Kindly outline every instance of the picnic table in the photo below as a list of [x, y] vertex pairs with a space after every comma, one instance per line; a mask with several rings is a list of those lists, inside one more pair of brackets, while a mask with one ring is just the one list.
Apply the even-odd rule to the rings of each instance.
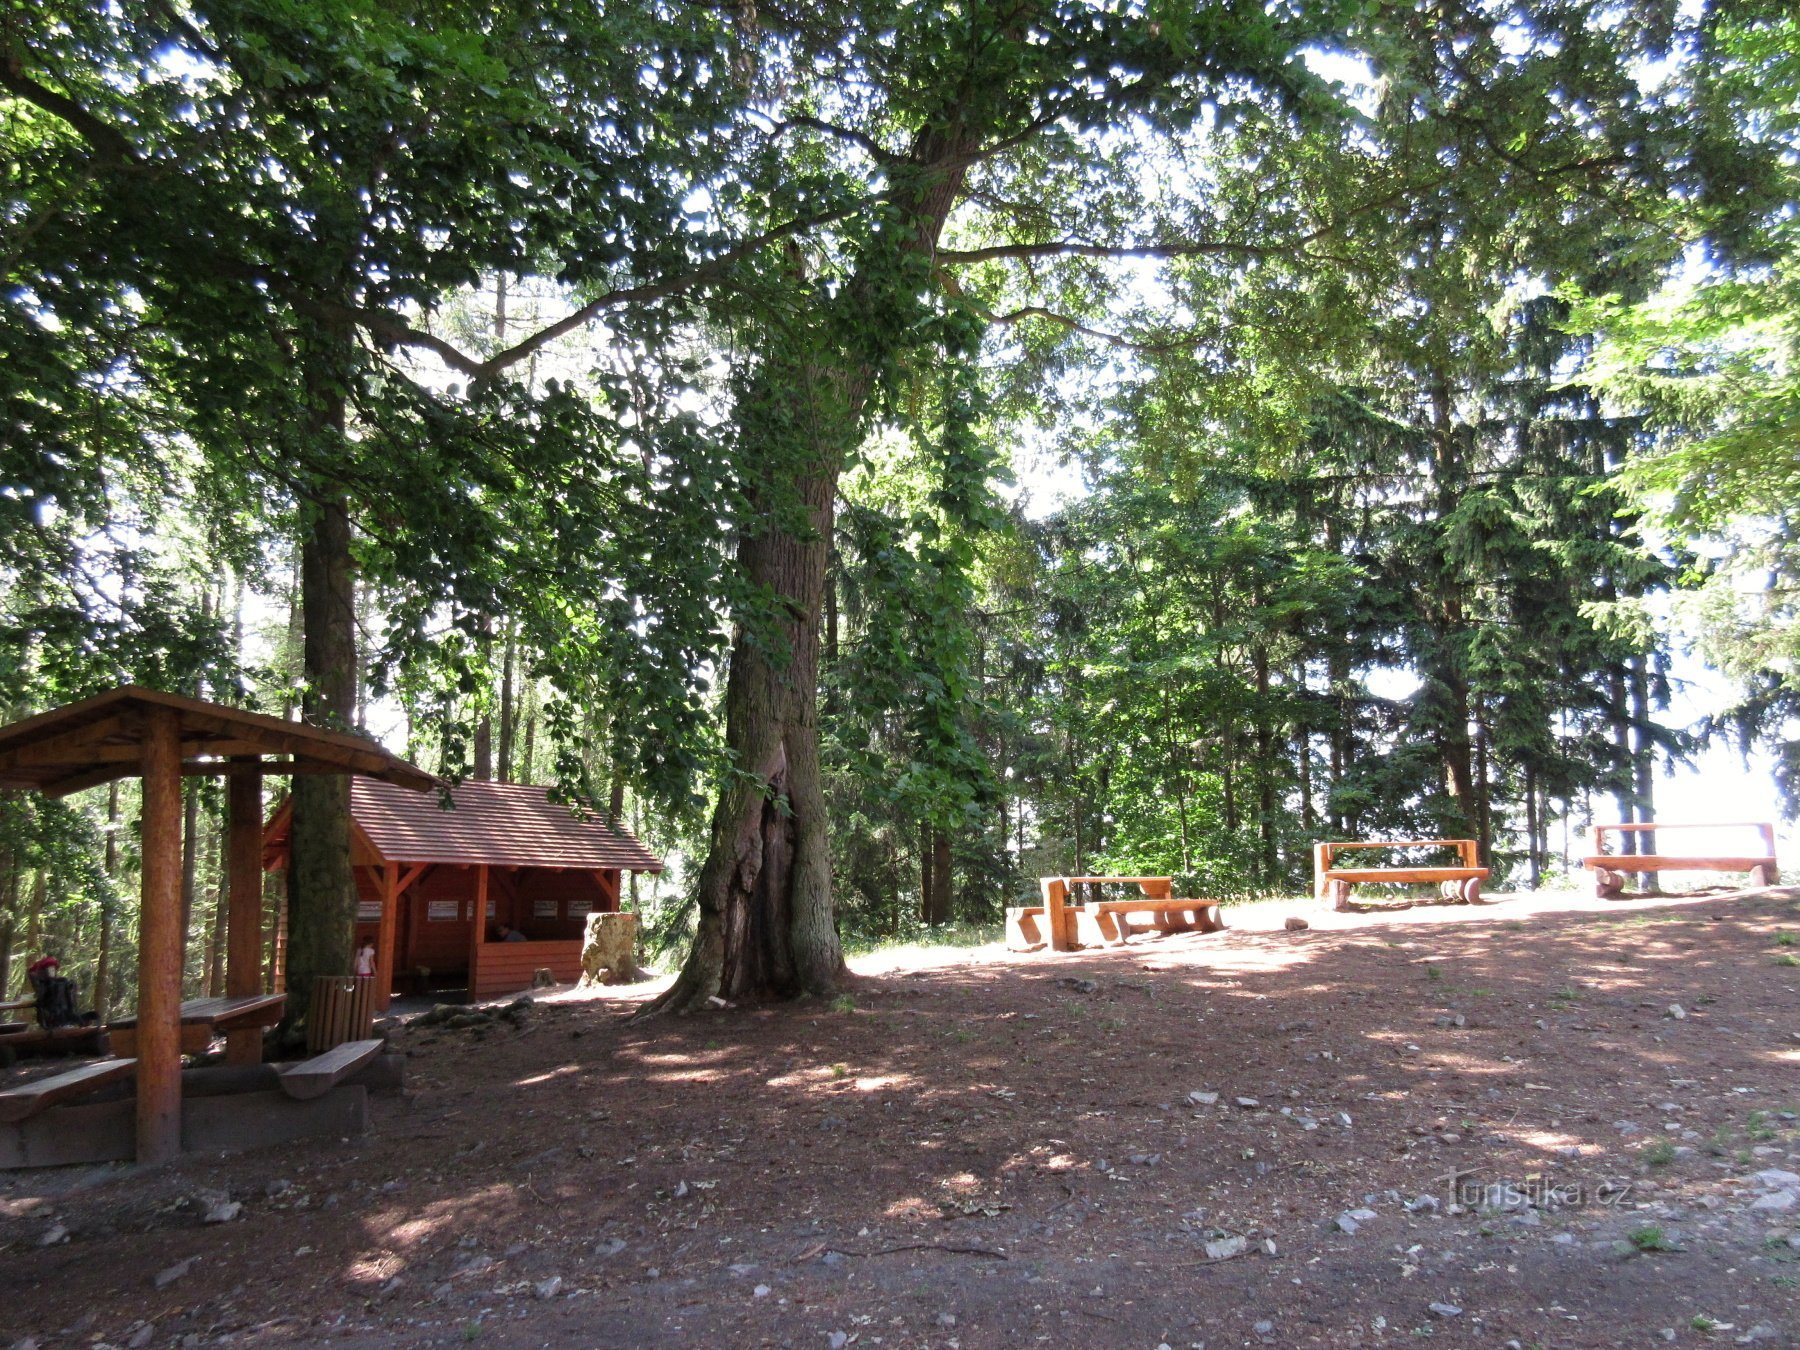
[[[184, 1001], [180, 1006], [180, 1044], [182, 1054], [202, 1053], [216, 1036], [244, 1030], [266, 1028], [280, 1022], [285, 1006], [286, 994], [276, 993], [228, 997], [209, 997]], [[108, 1028], [116, 1054], [129, 1057], [135, 1053], [137, 1017], [133, 1015], [113, 1022]]]
[[[1583, 858], [1582, 865], [1593, 873], [1594, 890], [1599, 898], [1613, 898], [1622, 893], [1628, 874], [1683, 870], [1748, 872], [1750, 886], [1774, 886], [1780, 877], [1775, 856], [1773, 824], [1766, 822], [1628, 822], [1609, 824], [1595, 824], [1590, 827], [1595, 852]], [[1642, 852], [1634, 854], [1606, 852], [1608, 833], [1653, 835], [1660, 830], [1755, 830], [1761, 843], [1761, 852], [1688, 856]]]
[[[1412, 840], [1342, 841], [1319, 841], [1314, 843], [1315, 898], [1330, 900], [1337, 910], [1347, 909], [1352, 888], [1357, 883], [1437, 883], [1446, 899], [1460, 899], [1471, 904], [1480, 903], [1480, 883], [1490, 875], [1490, 869], [1479, 864], [1479, 846], [1474, 839], [1420, 839]], [[1419, 847], [1448, 848], [1455, 850], [1459, 862], [1448, 866], [1421, 866], [1414, 865], [1343, 867], [1336, 864], [1336, 855], [1342, 851]]]
[[[1081, 876], [1040, 878], [1041, 905], [1007, 908], [1008, 947], [1012, 950], [1035, 950], [1046, 945], [1059, 952], [1124, 943], [1133, 933], [1129, 915], [1148, 912], [1154, 930], [1164, 933], [1192, 931], [1211, 932], [1224, 927], [1217, 902], [1172, 897], [1172, 877]], [[1125, 899], [1100, 900], [1099, 888], [1104, 885], [1136, 886], [1140, 894]]]

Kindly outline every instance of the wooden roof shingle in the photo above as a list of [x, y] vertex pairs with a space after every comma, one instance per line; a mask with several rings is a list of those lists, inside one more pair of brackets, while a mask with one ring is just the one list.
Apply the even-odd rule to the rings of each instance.
[[[418, 794], [397, 789], [386, 783], [358, 778], [351, 782], [351, 817], [375, 849], [389, 862], [639, 871], [662, 872], [663, 862], [622, 826], [591, 813], [575, 814], [569, 805], [550, 801], [546, 786], [470, 780], [448, 790], [453, 806], [442, 805], [440, 793]], [[284, 844], [286, 807], [271, 822], [269, 844]]]

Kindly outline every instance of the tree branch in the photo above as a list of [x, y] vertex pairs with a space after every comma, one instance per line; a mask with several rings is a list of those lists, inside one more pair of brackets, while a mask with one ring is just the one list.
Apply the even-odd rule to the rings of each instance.
[[135, 164], [140, 158], [136, 149], [125, 135], [67, 96], [37, 83], [25, 74], [22, 60], [17, 51], [8, 51], [0, 62], [0, 88], [59, 119], [78, 133], [88, 144], [108, 158]]

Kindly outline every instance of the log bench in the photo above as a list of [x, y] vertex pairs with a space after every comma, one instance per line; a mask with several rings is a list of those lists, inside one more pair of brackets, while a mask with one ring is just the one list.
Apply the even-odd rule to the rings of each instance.
[[[1591, 872], [1595, 894], [1600, 898], [1615, 898], [1624, 891], [1628, 874], [1687, 870], [1749, 873], [1749, 886], [1777, 885], [1779, 872], [1775, 856], [1773, 824], [1766, 822], [1735, 822], [1712, 824], [1693, 822], [1632, 822], [1613, 824], [1595, 824], [1590, 827], [1595, 853], [1582, 858], [1582, 866]], [[1655, 853], [1606, 853], [1608, 833], [1636, 835], [1683, 829], [1734, 830], [1755, 830], [1761, 843], [1761, 852], [1684, 856]]]
[[292, 1099], [309, 1100], [323, 1095], [338, 1083], [353, 1075], [380, 1055], [385, 1043], [381, 1038], [344, 1042], [322, 1053], [282, 1071], [279, 1078], [282, 1091]]
[[[1224, 925], [1217, 902], [1173, 897], [1171, 877], [1041, 877], [1042, 905], [1007, 908], [1007, 946], [1013, 951], [1032, 951], [1047, 946], [1060, 952], [1123, 944], [1137, 931], [1129, 919], [1132, 914], [1148, 914], [1146, 930], [1162, 933], [1219, 931]], [[1141, 896], [1117, 900], [1100, 900], [1097, 895], [1099, 885], [1137, 885]], [[1071, 892], [1086, 886], [1092, 898], [1083, 903], [1070, 901]]]
[[55, 1104], [73, 1097], [84, 1095], [104, 1085], [134, 1075], [137, 1060], [127, 1058], [100, 1060], [66, 1072], [43, 1078], [0, 1092], [0, 1123], [13, 1124], [27, 1119]]
[[[1473, 904], [1481, 903], [1480, 885], [1490, 874], [1490, 869], [1478, 864], [1478, 842], [1467, 839], [1427, 839], [1423, 840], [1321, 841], [1314, 843], [1315, 898], [1330, 901], [1334, 910], [1348, 910], [1351, 891], [1359, 883], [1436, 883], [1445, 899]], [[1415, 847], [1451, 848], [1457, 853], [1458, 864], [1446, 866], [1415, 866], [1411, 865], [1346, 867], [1335, 865], [1337, 853], [1353, 850], [1407, 848]]]

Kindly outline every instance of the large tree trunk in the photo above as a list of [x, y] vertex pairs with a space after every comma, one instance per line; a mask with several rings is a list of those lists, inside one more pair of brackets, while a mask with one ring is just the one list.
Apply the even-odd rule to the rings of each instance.
[[[298, 775], [293, 780], [293, 812], [287, 905], [288, 933], [286, 972], [290, 1019], [304, 1014], [314, 976], [349, 974], [352, 967], [355, 890], [349, 849], [350, 801], [348, 777], [333, 775]], [[354, 711], [356, 658], [351, 530], [346, 497], [340, 491], [308, 504], [304, 516], [301, 556], [305, 689], [302, 710], [305, 721], [318, 726], [345, 730]]]
[[700, 924], [692, 950], [675, 985], [647, 1011], [689, 1011], [716, 996], [731, 999], [830, 993], [846, 975], [833, 912], [824, 798], [819, 775], [816, 705], [819, 617], [836, 480], [836, 473], [811, 475], [800, 485], [809, 529], [803, 538], [776, 524], [742, 541], [738, 559], [750, 581], [783, 600], [786, 617], [774, 623], [788, 659], [764, 642], [734, 642], [726, 692], [727, 742], [740, 773], [724, 788], [713, 817], [709, 850], [699, 881]]
[[[700, 921], [693, 947], [674, 986], [639, 1015], [694, 1010], [715, 998], [758, 998], [829, 994], [848, 974], [835, 924], [826, 810], [819, 763], [818, 692], [820, 634], [839, 471], [863, 434], [863, 416], [879, 365], [914, 314], [888, 315], [888, 306], [914, 303], [914, 291], [896, 275], [887, 239], [836, 300], [801, 319], [805, 331], [769, 334], [769, 356], [738, 402], [737, 414], [751, 462], [765, 475], [754, 495], [737, 561], [749, 583], [776, 600], [780, 617], [736, 633], [731, 654], [726, 697], [726, 740], [736, 772], [722, 789], [699, 882]], [[957, 198], [982, 129], [968, 125], [962, 106], [954, 101], [916, 135], [907, 164], [892, 166], [891, 204], [911, 229], [889, 236], [906, 256], [930, 255]]]

